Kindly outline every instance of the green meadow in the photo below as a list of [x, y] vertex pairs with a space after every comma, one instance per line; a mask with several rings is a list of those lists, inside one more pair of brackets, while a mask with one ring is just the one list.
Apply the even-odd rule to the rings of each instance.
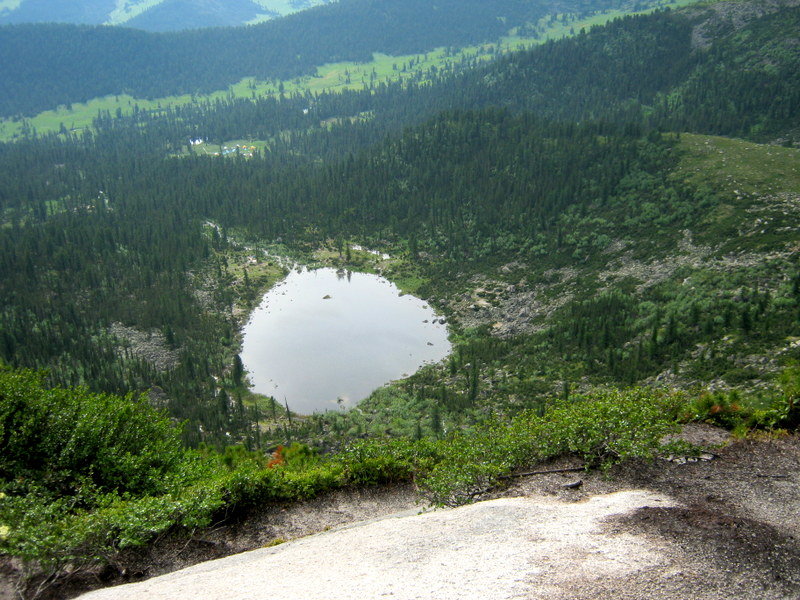
[[684, 157], [676, 175], [699, 186], [705, 185], [724, 190], [735, 195], [796, 193], [800, 186], [800, 153], [797, 149], [716, 136], [692, 134], [681, 134], [681, 141]]
[[240, 139], [226, 141], [221, 144], [215, 144], [204, 140], [185, 146], [179, 156], [187, 156], [192, 154], [202, 156], [221, 156], [251, 158], [269, 150], [270, 142], [263, 140], [249, 140]]

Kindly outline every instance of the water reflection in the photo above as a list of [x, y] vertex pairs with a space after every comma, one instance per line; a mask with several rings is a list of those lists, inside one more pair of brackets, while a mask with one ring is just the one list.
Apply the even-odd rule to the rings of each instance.
[[288, 402], [290, 409], [303, 414], [352, 406], [384, 383], [414, 373], [423, 363], [443, 359], [450, 351], [445, 324], [425, 302], [410, 295], [401, 295], [397, 287], [385, 279], [374, 275], [333, 269], [301, 270], [292, 271], [285, 280], [268, 292], [245, 327], [241, 357], [255, 391]]

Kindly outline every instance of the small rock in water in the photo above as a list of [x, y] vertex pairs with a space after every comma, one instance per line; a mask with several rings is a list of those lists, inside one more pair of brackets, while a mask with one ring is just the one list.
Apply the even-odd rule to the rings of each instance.
[[429, 346], [433, 346], [433, 343], [429, 342], [427, 342], [428, 347]]

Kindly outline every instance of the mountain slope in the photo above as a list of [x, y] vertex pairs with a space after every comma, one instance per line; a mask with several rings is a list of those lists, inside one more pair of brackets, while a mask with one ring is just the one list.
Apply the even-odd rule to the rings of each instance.
[[[99, 115], [92, 130], [24, 137], [14, 144], [0, 144], [0, 361], [42, 370], [41, 376], [0, 367], [6, 421], [0, 503], [0, 546], [41, 577], [27, 580], [31, 590], [102, 556], [115, 564], [118, 551], [177, 529], [193, 537], [178, 544], [174, 557], [196, 545], [217, 553], [219, 546], [198, 529], [255, 505], [307, 498], [330, 488], [411, 480], [444, 505], [467, 502], [536, 462], [564, 457], [617, 472], [664, 489], [663, 471], [677, 479], [683, 507], [638, 512], [625, 521], [700, 551], [708, 577], [696, 579], [714, 595], [790, 597], [797, 591], [796, 487], [786, 485], [797, 465], [796, 437], [783, 437], [749, 461], [687, 465], [684, 472], [716, 479], [681, 478], [678, 464], [630, 462], [690, 452], [684, 444], [661, 445], [678, 421], [704, 421], [739, 430], [797, 428], [800, 422], [800, 153], [793, 137], [797, 127], [797, 6], [754, 1], [630, 18], [476, 68], [337, 94], [283, 94]], [[455, 346], [447, 360], [377, 390], [354, 410], [302, 416], [248, 390], [242, 379], [238, 332], [248, 310], [283, 271], [287, 255], [307, 263], [379, 271], [446, 313]], [[165, 435], [142, 434], [125, 415], [149, 415], [146, 397], [164, 411], [153, 425]], [[85, 389], [43, 391], [47, 384], [85, 385], [96, 391], [147, 392], [141, 401], [88, 393]], [[252, 151], [216, 156], [189, 140], [249, 145]], [[660, 587], [673, 590], [675, 568], [654, 572]], [[130, 32], [131, 49], [167, 37]], [[634, 596], [646, 596], [654, 582], [649, 571]], [[724, 459], [753, 448], [746, 442], [720, 453]], [[355, 245], [388, 253], [381, 260]], [[739, 133], [749, 141], [710, 134]], [[386, 45], [409, 42], [398, 33]], [[435, 38], [427, 29], [414, 43]]]
[[109, 14], [115, 9], [117, 4], [116, 0], [82, 0], [74, 2], [64, 2], [60, 0], [23, 0], [16, 8], [8, 9], [0, 9], [0, 24], [9, 23], [40, 22], [80, 23], [99, 24], [105, 22]]
[[68, 23], [94, 25], [104, 24], [123, 25], [153, 31], [168, 31], [207, 27], [242, 25], [255, 19], [282, 16], [313, 6], [326, 3], [331, 0], [233, 0], [225, 2], [214, 0], [99, 0], [77, 0], [73, 2], [64, 2], [57, 0], [23, 0], [16, 2], [0, 2], [0, 24], [25, 23]]
[[263, 7], [259, 4], [251, 0], [163, 0], [159, 4], [126, 22], [124, 26], [151, 31], [170, 31], [196, 28], [240, 25], [255, 19], [264, 12]]
[[167, 34], [151, 34], [120, 28], [27, 25], [0, 28], [0, 54], [19, 58], [0, 64], [0, 77], [7, 88], [0, 101], [0, 115], [31, 115], [55, 106], [111, 94], [128, 93], [136, 97], [156, 98], [175, 94], [205, 92], [223, 89], [245, 77], [286, 79], [313, 72], [315, 66], [338, 61], [369, 61], [375, 52], [396, 55], [424, 52], [441, 46], [462, 46], [496, 40], [515, 27], [538, 21], [555, 10], [585, 14], [596, 10], [634, 6], [628, 0], [567, 0], [555, 7], [541, 0], [500, 0], [489, 3], [476, 0], [405, 0], [351, 0], [304, 11], [281, 19], [241, 29], [227, 28]]
[[[664, 127], [653, 107], [702, 69], [726, 72], [719, 89], [738, 89], [744, 73], [795, 92], [793, 78], [777, 83], [768, 70], [737, 68], [739, 53], [758, 67], [763, 30], [775, 47], [791, 46], [796, 8], [788, 7], [709, 42], [710, 49], [691, 50], [693, 15], [670, 13], [630, 19], [505, 59], [465, 77], [445, 78], [433, 86], [394, 86], [383, 91], [218, 104], [98, 121], [98, 134], [82, 139], [50, 137], [2, 147], [2, 207], [8, 221], [41, 225], [0, 231], [6, 299], [4, 354], [16, 364], [50, 366], [68, 383], [85, 368], [78, 356], [103, 355], [90, 369], [112, 389], [151, 377], [137, 372], [143, 365], [120, 367], [104, 337], [76, 336], [74, 328], [92, 330], [117, 320], [142, 328], [172, 326], [173, 335], [206, 337], [201, 325], [179, 305], [193, 302], [182, 265], [198, 264], [209, 249], [195, 223], [200, 216], [254, 239], [283, 239], [301, 246], [343, 237], [392, 244], [406, 252], [428, 281], [427, 294], [438, 298], [467, 327], [486, 327], [515, 341], [480, 350], [519, 367], [529, 400], [549, 392], [554, 378], [591, 378], [628, 383], [671, 373], [685, 382], [721, 379], [728, 385], [764, 386], [798, 351], [784, 337], [795, 334], [793, 225], [797, 150], [646, 132], [649, 125]], [[164, 162], [164, 154], [180, 155], [187, 139], [199, 136], [216, 140], [261, 138], [269, 155], [251, 162], [216, 162], [192, 155]], [[746, 105], [746, 123], [762, 124], [751, 137], [783, 136], [796, 122], [775, 112], [778, 93]], [[32, 270], [60, 273], [68, 264], [72, 274], [62, 285], [83, 287], [63, 296], [84, 298], [90, 288], [97, 306], [89, 312], [50, 306], [51, 280], [29, 277]], [[712, 133], [719, 127], [714, 97], [694, 103], [696, 134]], [[116, 210], [75, 217], [82, 207], [98, 205], [97, 190], [125, 201]], [[448, 111], [424, 122], [424, 115], [450, 108], [493, 104], [515, 110]], [[493, 403], [504, 404], [520, 392], [513, 386], [484, 392]], [[696, 146], [713, 148], [725, 159], [722, 165], [702, 162]], [[777, 52], [770, 68], [788, 69], [797, 58], [790, 52]], [[49, 320], [62, 310], [67, 311], [35, 336], [26, 334], [44, 314]], [[459, 394], [476, 399], [460, 379], [441, 374]], [[85, 233], [65, 246], [58, 232], [74, 228]], [[759, 367], [746, 357], [766, 354], [782, 357]], [[63, 334], [77, 346], [66, 353], [56, 340]], [[140, 229], [144, 222], [161, 232], [155, 241]], [[606, 84], [619, 71], [620, 85], [610, 93]], [[416, 129], [397, 137], [398, 128], [417, 122]], [[536, 114], [561, 117], [565, 123], [549, 123]], [[429, 398], [440, 397], [435, 385], [424, 385]], [[681, 293], [683, 280], [694, 281], [691, 294]], [[361, 149], [364, 154], [340, 163], [340, 157]], [[104, 256], [102, 263], [86, 263], [86, 256]], [[328, 162], [329, 170], [312, 167], [317, 159]], [[144, 284], [161, 277], [161, 288]], [[603, 335], [589, 334], [600, 322]], [[62, 252], [43, 251], [54, 243]], [[173, 249], [165, 260], [162, 244]], [[591, 56], [591, 69], [579, 68]], [[559, 85], [570, 92], [559, 98]]]
[[797, 43], [800, 9], [794, 1], [779, 3], [733, 3], [740, 11], [723, 12], [713, 8], [691, 7], [668, 13], [627, 18], [572, 38], [502, 58], [484, 71], [465, 76], [464, 85], [475, 88], [463, 94], [468, 97], [482, 97], [490, 105], [500, 104], [519, 110], [528, 110], [549, 118], [573, 120], [600, 119], [622, 122], [640, 121], [648, 125], [676, 131], [699, 131], [727, 135], [766, 137], [795, 129], [800, 111], [800, 54]]

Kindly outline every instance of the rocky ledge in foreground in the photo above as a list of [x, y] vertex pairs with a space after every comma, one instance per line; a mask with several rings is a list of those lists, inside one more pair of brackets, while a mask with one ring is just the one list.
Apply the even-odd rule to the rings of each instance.
[[675, 505], [668, 497], [640, 490], [631, 490], [596, 496], [585, 502], [567, 503], [542, 497], [503, 498], [456, 509], [385, 518], [308, 537], [276, 547], [257, 550], [206, 563], [144, 582], [83, 595], [88, 600], [167, 599], [171, 600], [289, 598], [337, 600], [388, 597], [396, 599], [531, 598], [576, 598], [575, 594], [606, 578], [624, 579], [659, 567], [667, 551], [664, 542], [631, 533], [608, 534], [604, 521], [613, 516], [626, 515], [646, 507], [670, 507]]
[[617, 469], [610, 480], [594, 473], [580, 474], [581, 487], [565, 485], [576, 479], [575, 475], [556, 474], [519, 479], [498, 497], [461, 508], [420, 513], [417, 508], [379, 519], [352, 524], [270, 548], [264, 548], [205, 563], [136, 584], [100, 590], [81, 597], [90, 600], [164, 599], [221, 600], [292, 598], [336, 600], [369, 598], [418, 599], [629, 599], [771, 599], [800, 597], [800, 485], [800, 442], [796, 435], [778, 439], [737, 441], [717, 451], [716, 460], [691, 463], [631, 463]]

